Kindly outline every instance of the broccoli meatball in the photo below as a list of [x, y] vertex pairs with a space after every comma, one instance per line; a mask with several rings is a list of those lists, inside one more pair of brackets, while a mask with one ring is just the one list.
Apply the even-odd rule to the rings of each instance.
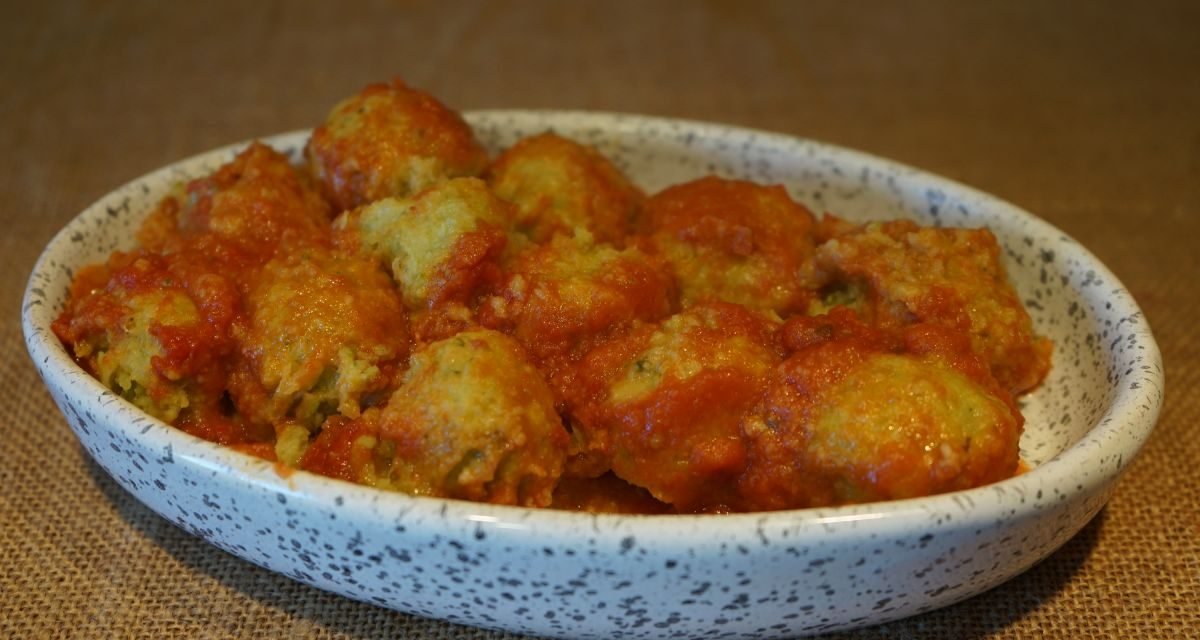
[[139, 231], [139, 240], [146, 249], [177, 251], [179, 238], [208, 234], [217, 236], [225, 243], [264, 262], [271, 257], [284, 237], [300, 243], [318, 243], [327, 234], [331, 216], [328, 205], [321, 197], [306, 175], [296, 170], [284, 155], [261, 143], [254, 142], [211, 175], [191, 181], [163, 200]]
[[743, 469], [746, 454], [739, 427], [743, 415], [757, 403], [770, 372], [779, 361], [774, 323], [738, 305], [716, 302], [696, 305], [656, 325], [648, 325], [597, 347], [581, 362], [579, 394], [573, 401], [574, 451], [581, 458], [573, 461], [572, 474], [597, 474], [609, 466], [616, 475], [634, 485], [646, 488], [654, 497], [683, 511], [728, 509], [733, 502], [733, 481]]
[[672, 310], [673, 281], [660, 260], [633, 247], [620, 250], [606, 244], [595, 242], [590, 233], [582, 229], [574, 237], [556, 236], [548, 243], [517, 257], [499, 294], [486, 300], [480, 309], [481, 323], [511, 334], [525, 347], [539, 365], [549, 370], [556, 387], [571, 384], [563, 378], [569, 372], [569, 364], [577, 361], [598, 342], [626, 331], [637, 322], [653, 322], [668, 316]]
[[[279, 256], [261, 268], [245, 301], [246, 320], [236, 333], [240, 353], [229, 386], [239, 412], [256, 422], [274, 424], [287, 420], [312, 432], [329, 416], [335, 412], [354, 418], [373, 395], [384, 396], [392, 387], [396, 372], [409, 353], [407, 317], [389, 278], [376, 262], [356, 257], [341, 256], [315, 246], [293, 254]], [[279, 456], [291, 464], [294, 456]]]
[[315, 129], [306, 148], [310, 170], [323, 187], [325, 194], [339, 211], [353, 208], [386, 197], [406, 197], [448, 178], [479, 175], [486, 166], [487, 154], [461, 117], [431, 96], [395, 80], [389, 84], [374, 84], [335, 106], [324, 123]]
[[123, 301], [120, 319], [106, 324], [103, 330], [75, 343], [74, 355], [86, 361], [101, 383], [111, 388], [140, 408], [166, 422], [173, 422], [190, 403], [189, 395], [180, 381], [172, 379], [171, 373], [153, 365], [166, 354], [162, 344], [155, 334], [165, 329], [193, 329], [200, 321], [198, 310], [188, 296], [176, 289], [130, 296]]
[[[801, 347], [773, 371], [762, 404], [742, 421], [749, 453], [747, 469], [738, 482], [742, 509], [761, 510], [810, 507], [922, 496], [978, 486], [1011, 476], [1016, 470], [1022, 419], [1010, 396], [991, 378], [987, 367], [971, 350], [967, 336], [937, 325], [914, 325], [892, 336], [854, 325], [855, 319], [834, 313], [831, 317], [793, 319], [784, 333], [807, 336]], [[807, 325], [798, 330], [794, 323]]]
[[702, 300], [718, 300], [740, 304], [756, 310], [771, 311], [783, 317], [806, 310], [810, 298], [809, 287], [812, 283], [813, 217], [807, 209], [792, 200], [781, 186], [765, 186], [743, 181], [707, 177], [669, 188], [649, 198], [645, 206], [645, 221], [653, 244], [670, 263], [680, 286], [683, 304], [687, 306]]
[[407, 199], [386, 198], [343, 215], [335, 221], [335, 241], [340, 247], [382, 257], [391, 267], [392, 273], [401, 290], [406, 307], [414, 312], [443, 302], [465, 300], [482, 283], [498, 281], [501, 273], [499, 263], [507, 242], [506, 230], [511, 221], [511, 211], [507, 205], [493, 196], [482, 181], [474, 178], [461, 178], [448, 181]]
[[621, 245], [645, 197], [609, 160], [592, 148], [551, 133], [544, 133], [520, 141], [500, 155], [487, 171], [487, 182], [499, 197], [516, 205], [516, 229], [538, 243], [547, 242], [555, 233], [574, 234], [576, 229], [585, 229], [600, 241]]
[[492, 289], [499, 284], [509, 236], [506, 231], [511, 220], [510, 206], [495, 197], [481, 180], [474, 178], [460, 178], [447, 181], [407, 199], [386, 198], [342, 215], [334, 223], [334, 243], [344, 250], [377, 257], [389, 264], [406, 308], [413, 313], [414, 334], [420, 340], [439, 339], [474, 325], [474, 303], [476, 296]]
[[[353, 472], [373, 484], [415, 494], [530, 506], [548, 506], [565, 461], [568, 436], [555, 409], [552, 394], [538, 371], [527, 361], [519, 345], [509, 337], [491, 330], [471, 330], [428, 345], [415, 352], [403, 381], [383, 409], [348, 427], [350, 435], [332, 434], [325, 439], [339, 444], [343, 450], [369, 446], [372, 454], [357, 453], [358, 459], [370, 461]], [[344, 468], [329, 464], [330, 455], [319, 453], [330, 448], [323, 441], [311, 456], [314, 466], [323, 458], [325, 467]]]
[[183, 412], [218, 402], [226, 379], [218, 360], [233, 347], [227, 336], [237, 295], [234, 285], [214, 273], [186, 270], [170, 257], [139, 250], [130, 254], [116, 253], [106, 264], [85, 269], [73, 282], [71, 299], [53, 327], [60, 339], [70, 348], [76, 359], [105, 385], [150, 414], [166, 422], [176, 422]]
[[924, 228], [906, 220], [881, 223], [871, 223], [836, 236], [816, 249], [816, 262], [825, 282], [823, 298], [814, 303], [812, 311], [819, 312], [840, 304], [855, 307], [868, 319], [884, 327], [902, 326], [919, 321], [937, 323], [969, 332], [975, 350], [987, 360], [996, 379], [1014, 395], [1031, 389], [1039, 384], [1049, 370], [1051, 347], [1049, 341], [1034, 334], [1031, 320], [1008, 279], [1000, 257], [1000, 248], [993, 234], [985, 229]]

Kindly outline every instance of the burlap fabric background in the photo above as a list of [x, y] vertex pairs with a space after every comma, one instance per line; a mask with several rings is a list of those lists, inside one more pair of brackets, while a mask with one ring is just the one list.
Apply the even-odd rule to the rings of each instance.
[[1169, 392], [1158, 430], [1102, 515], [1046, 562], [990, 593], [947, 609], [861, 632], [852, 637], [1108, 638], [1181, 637], [1200, 635], [1200, 394], [1200, 341], [1195, 327], [1200, 291], [1200, 3], [942, 2], [832, 2], [767, 4], [631, 2], [313, 3], [5, 3], [0, 20], [0, 407], [0, 637], [501, 637], [491, 633], [415, 618], [334, 597], [254, 567], [181, 532], [134, 501], [83, 455], [32, 369], [19, 333], [19, 295], [41, 246], [75, 213], [113, 187], [162, 164], [234, 140], [313, 125], [336, 100], [372, 81], [400, 75], [460, 108], [535, 107], [630, 111], [728, 122], [817, 138], [905, 161], [997, 194], [1046, 218], [1093, 250], [1134, 291], [1165, 352]]

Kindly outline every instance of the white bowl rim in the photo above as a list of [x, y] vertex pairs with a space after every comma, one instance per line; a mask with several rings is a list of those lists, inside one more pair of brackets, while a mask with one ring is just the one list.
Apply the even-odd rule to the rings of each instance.
[[[149, 178], [245, 147], [247, 140], [194, 155], [142, 175], [89, 205], [54, 236], [34, 265], [22, 301], [22, 324], [29, 353], [41, 371], [58, 376], [68, 393], [97, 397], [117, 412], [123, 433], [151, 450], [169, 450], [176, 457], [232, 474], [221, 482], [245, 482], [317, 505], [338, 502], [340, 513], [349, 518], [375, 518], [380, 509], [413, 515], [423, 514], [445, 523], [473, 527], [483, 523], [518, 532], [512, 541], [534, 544], [566, 540], [583, 528], [600, 537], [636, 535], [641, 546], [678, 547], [684, 541], [702, 543], [706, 539], [757, 541], [782, 527], [825, 532], [842, 537], [910, 533], [937, 512], [961, 513], [956, 526], [963, 529], [990, 526], [1003, 513], [1007, 519], [1036, 516], [1033, 502], [1025, 498], [1051, 486], [1071, 495], [1088, 495], [1107, 485], [1132, 461], [1151, 432], [1161, 408], [1162, 388], [1161, 357], [1148, 324], [1144, 320], [1127, 330], [1136, 333], [1144, 359], [1154, 371], [1144, 374], [1159, 385], [1132, 389], [1120, 384], [1106, 411], [1083, 437], [1041, 465], [1014, 477], [979, 488], [925, 497], [836, 507], [713, 515], [679, 515], [597, 514], [508, 506], [392, 493], [298, 470], [281, 476], [273, 463], [189, 435], [146, 415], [101, 385], [73, 361], [48, 327], [53, 318], [48, 310], [40, 323], [35, 317], [37, 275], [47, 270], [50, 252], [66, 243], [74, 224], [103, 208], [118, 193]], [[1018, 219], [1047, 237], [1061, 238], [1062, 248], [1108, 283], [1113, 317], [1144, 318], [1128, 290], [1098, 258], [1057, 228], [1012, 204], [949, 179], [884, 158], [806, 138], [719, 123], [622, 113], [568, 110], [492, 109], [463, 112], [468, 121], [481, 117], [578, 124], [579, 120], [615, 131], [631, 131], [646, 125], [681, 125], [700, 132], [750, 135], [768, 143], [803, 143], [836, 160], [874, 166], [932, 183]], [[1074, 470], [1095, 464], [1101, 456], [1122, 455], [1126, 461], [1110, 473], [1074, 477]], [[302, 143], [309, 129], [256, 138], [269, 144]], [[871, 520], [869, 528], [856, 525]]]

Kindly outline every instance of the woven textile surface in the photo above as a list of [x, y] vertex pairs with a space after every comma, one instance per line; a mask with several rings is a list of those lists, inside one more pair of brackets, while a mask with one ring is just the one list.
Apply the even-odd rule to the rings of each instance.
[[253, 566], [190, 536], [132, 499], [86, 456], [49, 397], [26, 354], [19, 327], [20, 296], [39, 250], [69, 219], [105, 192], [160, 165], [240, 139], [314, 126], [336, 101], [370, 82], [399, 76], [460, 109], [513, 107], [623, 111], [730, 123], [824, 140], [906, 162], [997, 195], [1037, 214], [1077, 239], [1115, 272], [1142, 306], [1164, 354], [1168, 392], [1157, 430], [1100, 515], [1047, 561], [997, 589], [948, 608], [849, 634], [851, 638], [1193, 638], [1200, 624], [1200, 345], [1200, 76], [1200, 3], [952, 2], [477, 2], [249, 3], [29, 3], [0, 7], [0, 148], [0, 406], [7, 407], [0, 425], [0, 637], [127, 637], [498, 638], [511, 636], [413, 617], [340, 598]]

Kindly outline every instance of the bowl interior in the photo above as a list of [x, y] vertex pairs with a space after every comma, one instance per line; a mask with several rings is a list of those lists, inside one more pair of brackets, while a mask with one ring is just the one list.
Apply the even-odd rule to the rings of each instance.
[[[1055, 342], [1052, 372], [1043, 386], [1021, 400], [1027, 426], [1021, 441], [1022, 458], [1036, 469], [1075, 445], [1121, 402], [1134, 402], [1145, 377], [1161, 389], [1160, 367], [1153, 340], [1135, 304], [1114, 277], [1090, 253], [1053, 227], [1006, 203], [963, 186], [879, 158], [810, 141], [723, 126], [631, 116], [562, 112], [495, 111], [466, 114], [484, 145], [495, 152], [525, 136], [549, 129], [593, 146], [612, 159], [648, 192], [707, 174], [780, 184], [816, 213], [829, 212], [856, 221], [904, 217], [937, 226], [986, 226], [996, 234], [1005, 252], [1009, 274], [1031, 314], [1037, 331]], [[24, 308], [27, 335], [40, 349], [74, 367], [48, 327], [62, 308], [71, 278], [84, 265], [103, 261], [112, 251], [132, 249], [134, 233], [143, 218], [173, 184], [208, 173], [230, 159], [242, 145], [233, 145], [170, 165], [119, 188], [75, 219], [52, 241], [32, 274]], [[308, 132], [294, 132], [265, 139], [299, 163]]]

